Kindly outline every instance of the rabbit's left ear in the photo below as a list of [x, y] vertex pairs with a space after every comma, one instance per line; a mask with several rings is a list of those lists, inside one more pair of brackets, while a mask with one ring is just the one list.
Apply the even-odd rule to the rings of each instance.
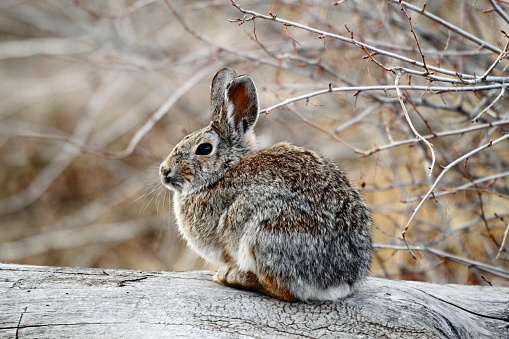
[[250, 76], [243, 75], [233, 79], [226, 88], [224, 95], [222, 110], [222, 123], [228, 125], [228, 129], [230, 132], [237, 133], [244, 135], [250, 131], [254, 126], [257, 120], [259, 107], [257, 90], [253, 80]]
[[211, 99], [212, 115], [212, 119], [219, 121], [223, 104], [224, 96], [225, 91], [228, 85], [233, 79], [237, 77], [236, 73], [232, 68], [225, 67], [216, 73], [213, 79], [211, 89]]

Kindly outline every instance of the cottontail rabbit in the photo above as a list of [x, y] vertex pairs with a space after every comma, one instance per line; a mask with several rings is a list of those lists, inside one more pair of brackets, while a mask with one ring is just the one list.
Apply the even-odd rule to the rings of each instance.
[[263, 150], [257, 150], [253, 130], [258, 117], [258, 94], [252, 78], [246, 75], [238, 76], [232, 69], [224, 68], [215, 75], [211, 88], [212, 121], [207, 127], [186, 136], [171, 152], [160, 166], [160, 174], [163, 184], [174, 191], [174, 210], [180, 231], [192, 249], [207, 260], [222, 265], [212, 280], [223, 285], [253, 290], [285, 301], [308, 300], [333, 300], [347, 296], [360, 281], [368, 274], [371, 254], [371, 217], [360, 193], [350, 184], [342, 170], [332, 162], [312, 151], [285, 143], [280, 143]]

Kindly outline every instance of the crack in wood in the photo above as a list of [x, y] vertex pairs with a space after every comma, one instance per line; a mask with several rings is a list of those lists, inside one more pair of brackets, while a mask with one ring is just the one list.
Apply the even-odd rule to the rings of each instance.
[[[161, 337], [190, 336], [208, 338], [246, 337], [255, 338], [278, 337], [284, 338], [297, 337], [307, 338], [347, 336], [353, 338], [383, 336], [414, 339], [431, 337], [462, 338], [507, 338], [509, 288], [437, 284], [370, 278], [350, 297], [334, 302], [307, 302], [287, 303], [258, 294], [220, 286], [210, 281], [212, 272], [154, 272], [148, 271], [108, 270], [108, 276], [98, 269], [40, 267], [0, 264], [2, 283], [0, 287], [0, 337], [101, 337], [113, 333], [120, 337]], [[132, 286], [127, 290], [116, 287]]]
[[118, 287], [123, 287], [127, 286], [127, 283], [136, 282], [142, 281], [152, 276], [144, 276], [139, 278], [133, 279], [126, 279], [119, 282], [118, 283]]
[[21, 322], [24, 314], [27, 310], [28, 307], [25, 307], [23, 312], [22, 312], [18, 321], [18, 323], [16, 327], [16, 331], [15, 338], [18, 339], [19, 339], [19, 331]]
[[[496, 317], [479, 313], [473, 311], [454, 303], [438, 297], [432, 294], [422, 290], [418, 289], [418, 290], [431, 297], [445, 303], [462, 310], [473, 315], [478, 316], [484, 318], [490, 319], [507, 322], [508, 324], [504, 326], [509, 326], [509, 315], [505, 317]], [[506, 301], [508, 310], [509, 310], [509, 300]]]

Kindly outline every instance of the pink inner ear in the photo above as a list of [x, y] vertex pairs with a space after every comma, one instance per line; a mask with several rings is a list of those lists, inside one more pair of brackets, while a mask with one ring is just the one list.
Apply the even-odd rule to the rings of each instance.
[[249, 108], [250, 104], [250, 100], [247, 92], [249, 88], [245, 82], [241, 82], [236, 84], [235, 84], [229, 88], [229, 97], [234, 107], [234, 112], [235, 128], [237, 128], [242, 119]]

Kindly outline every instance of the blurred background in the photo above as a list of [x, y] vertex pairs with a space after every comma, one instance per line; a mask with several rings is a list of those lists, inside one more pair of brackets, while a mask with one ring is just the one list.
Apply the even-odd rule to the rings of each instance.
[[[503, 82], [508, 78], [505, 32], [509, 32], [507, 1], [431, 1], [424, 10], [443, 19], [441, 23], [405, 6], [420, 46], [411, 32], [408, 18], [397, 1], [237, 0], [243, 9], [298, 23], [304, 27], [286, 26], [273, 20], [248, 20], [229, 0], [179, 1], [132, 0], [82, 1], [39, 0], [1, 0], [0, 13], [0, 261], [23, 264], [157, 270], [216, 269], [191, 252], [179, 235], [171, 209], [171, 194], [158, 183], [158, 165], [177, 142], [189, 132], [207, 125], [210, 118], [210, 84], [215, 73], [227, 65], [241, 74], [250, 74], [257, 84], [262, 109], [330, 87], [345, 89], [304, 99], [264, 112], [256, 128], [260, 148], [284, 140], [319, 151], [345, 168], [351, 181], [361, 190], [375, 218], [372, 275], [378, 277], [469, 284], [509, 286], [508, 244], [503, 237], [509, 226], [509, 140], [460, 160], [438, 179], [444, 167], [481, 146], [504, 136], [509, 130], [509, 103]], [[420, 73], [425, 70], [401, 59], [421, 61], [424, 55], [428, 65], [450, 72], [436, 74], [450, 80], [431, 81], [422, 74], [404, 72], [398, 82], [409, 87], [403, 93], [405, 107], [416, 130], [432, 142], [437, 162], [430, 177], [431, 149], [415, 137], [405, 117], [395, 90], [369, 90], [376, 86], [395, 86], [395, 74], [386, 68], [403, 67]], [[358, 46], [303, 29], [307, 27], [354, 39], [387, 52], [369, 55]], [[416, 207], [438, 178], [435, 194], [424, 202], [409, 227], [406, 237], [417, 259], [409, 253], [400, 235]], [[461, 77], [485, 74], [499, 60], [475, 89], [463, 90], [451, 83]], [[434, 90], [428, 86], [456, 87], [456, 91]], [[422, 10], [423, 0], [411, 3]], [[482, 111], [477, 123], [470, 122]]]

